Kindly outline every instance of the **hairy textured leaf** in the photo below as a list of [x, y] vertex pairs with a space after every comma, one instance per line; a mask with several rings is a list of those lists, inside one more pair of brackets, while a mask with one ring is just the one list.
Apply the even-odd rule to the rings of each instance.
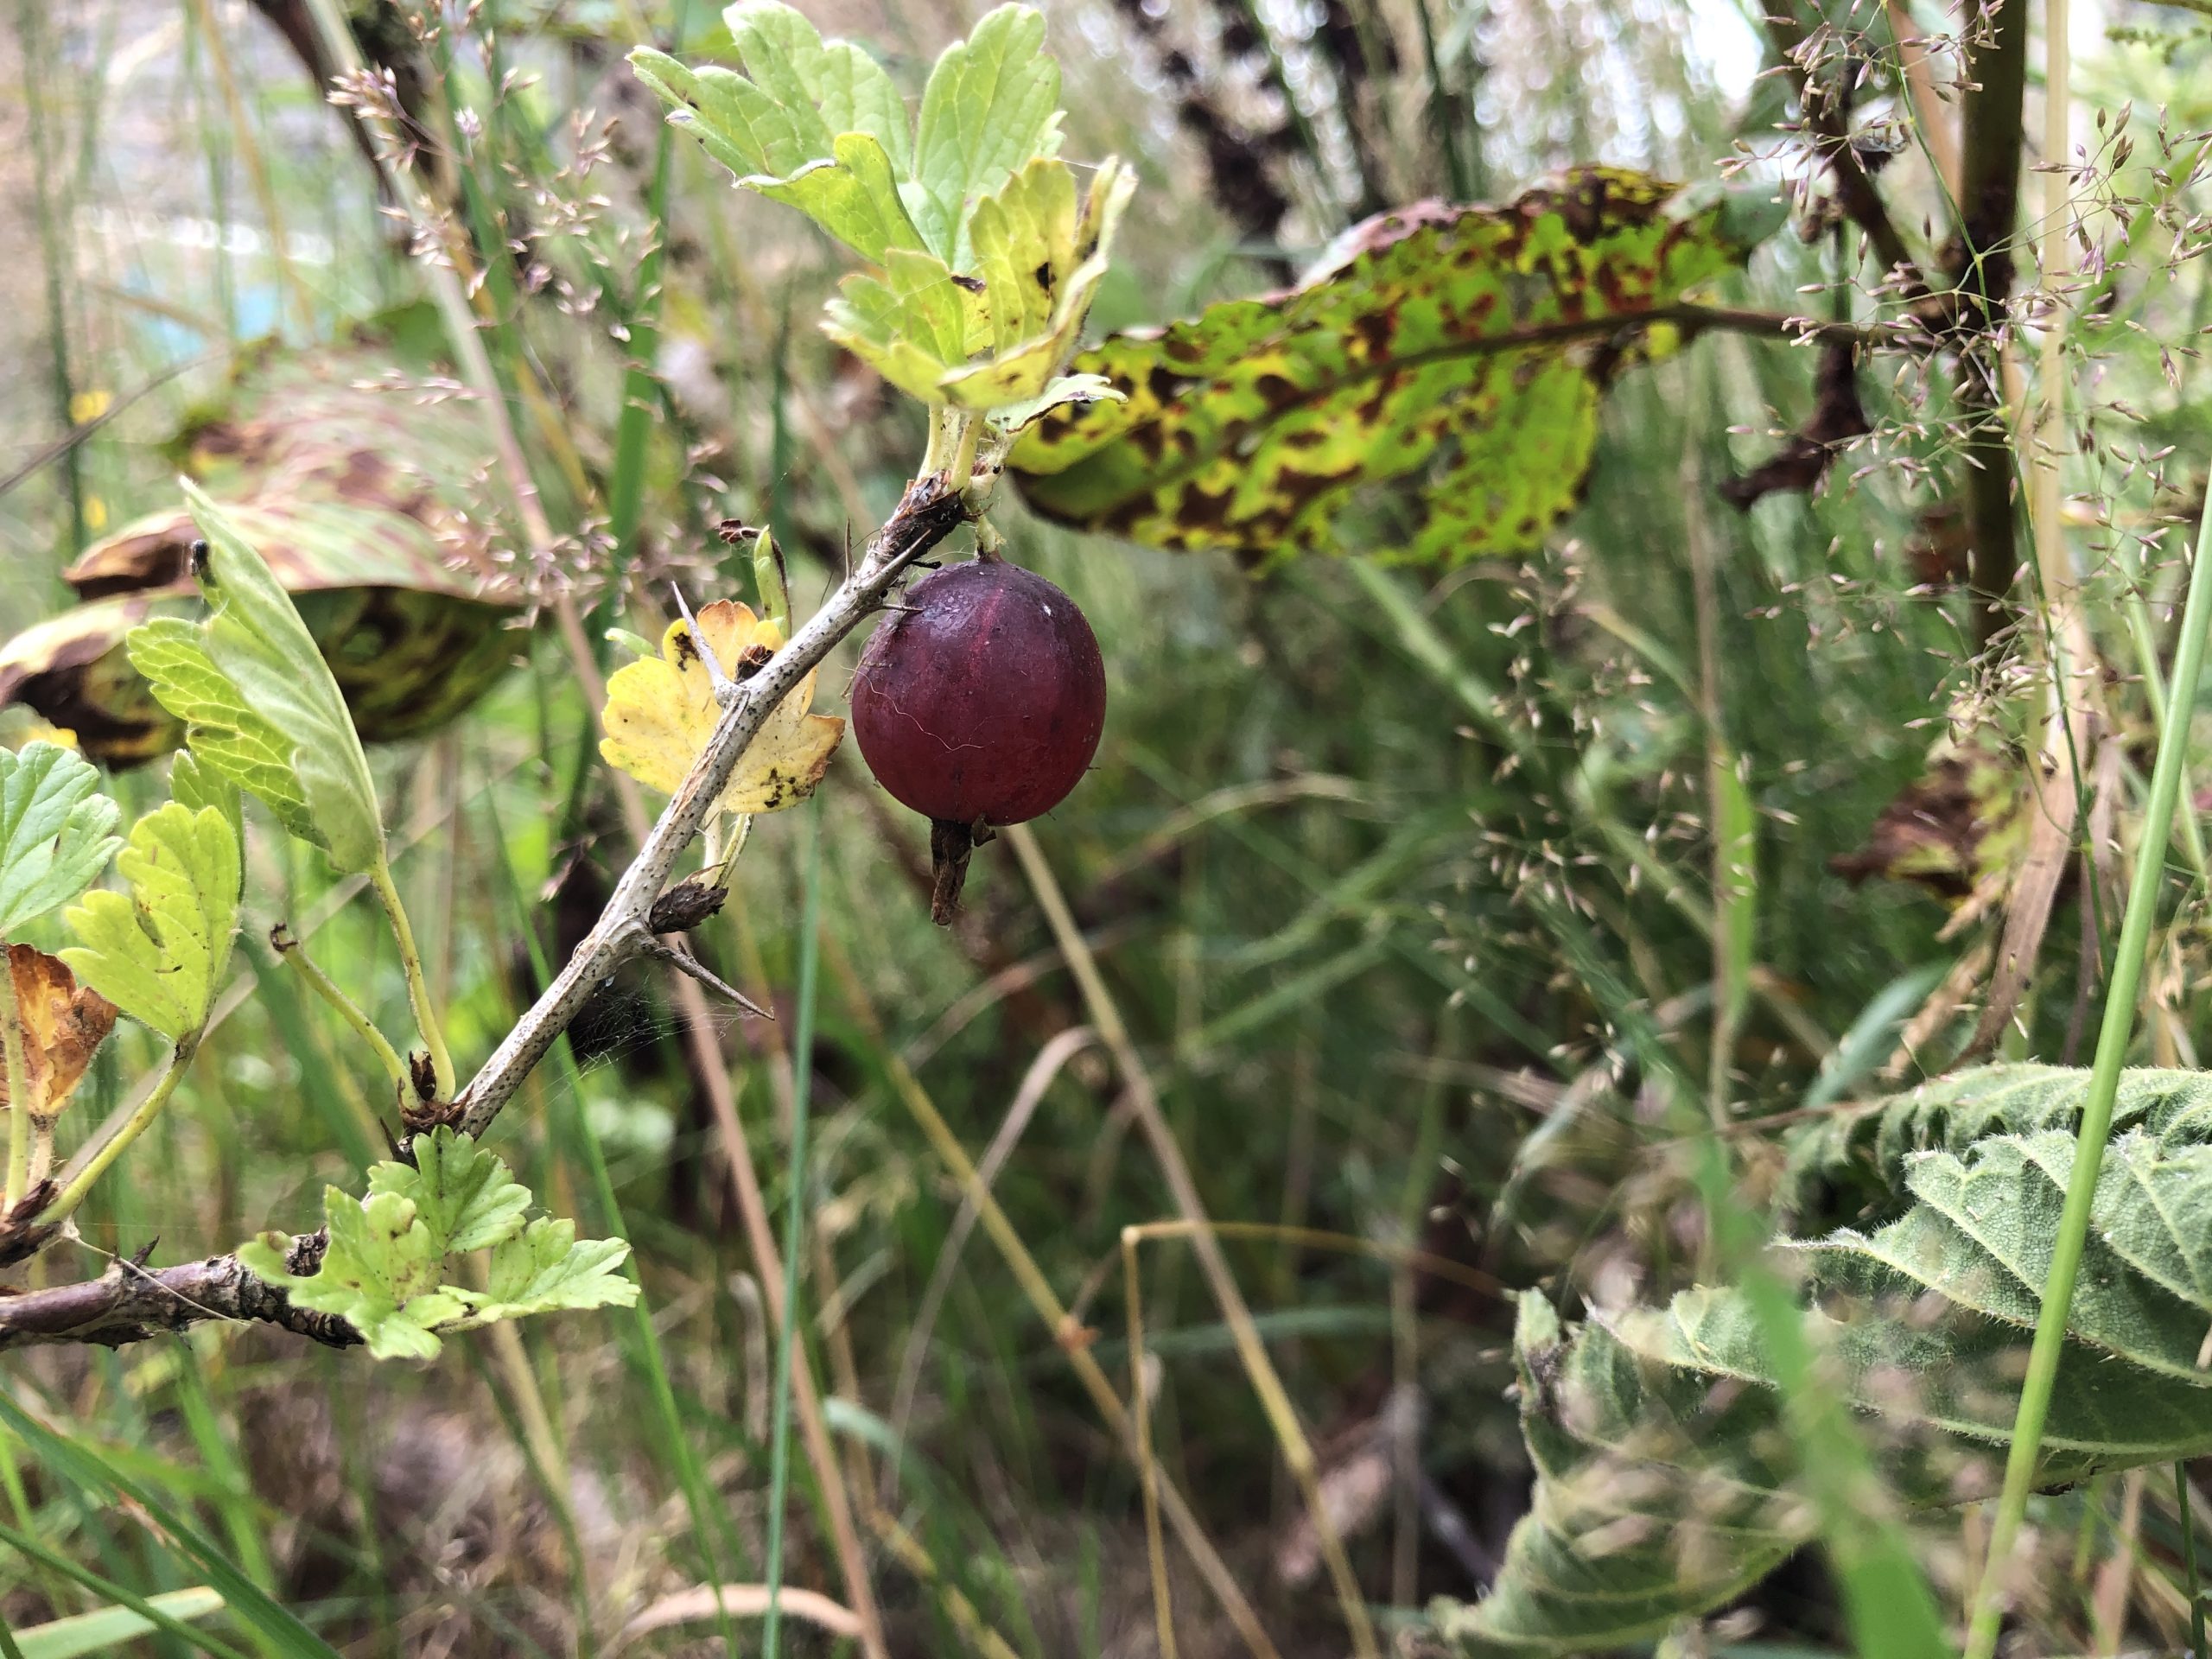
[[[1516, 1338], [1524, 1430], [1540, 1478], [1491, 1595], [1472, 1607], [1439, 1606], [1439, 1628], [1469, 1648], [1580, 1654], [1651, 1636], [1735, 1597], [1814, 1535], [1815, 1517], [1793, 1489], [1791, 1447], [1770, 1357], [1746, 1298], [1730, 1287], [1696, 1287], [1658, 1308], [1595, 1317], [1570, 1335], [1540, 1297], [1524, 1297]], [[1777, 1243], [1781, 1259], [1802, 1273], [1808, 1338], [1829, 1357], [1836, 1388], [1868, 1425], [1899, 1502], [1923, 1509], [1970, 1501], [1997, 1491], [2074, 1153], [2087, 1071], [2012, 1065], [1965, 1073], [1816, 1126], [1793, 1148], [1798, 1194], [1856, 1192], [1872, 1202], [1862, 1224]], [[2036, 1478], [2046, 1489], [2120, 1469], [2212, 1453], [2212, 1370], [2204, 1353], [2212, 1298], [2212, 1078], [2143, 1070], [2124, 1074], [2114, 1133], [2101, 1175]]]
[[321, 843], [340, 870], [353, 873], [369, 869], [385, 856], [379, 806], [361, 744], [334, 678], [284, 588], [221, 510], [195, 486], [185, 480], [181, 487], [208, 543], [200, 580], [213, 607], [201, 639], [208, 658], [235, 689], [246, 707], [289, 746], [289, 760]]
[[113, 832], [120, 814], [114, 802], [97, 792], [98, 773], [80, 756], [55, 744], [32, 741], [18, 751], [0, 750], [0, 938], [81, 893], [99, 874], [122, 842]]
[[466, 1136], [442, 1126], [427, 1137], [417, 1136], [411, 1147], [416, 1164], [381, 1161], [370, 1171], [370, 1192], [394, 1192], [413, 1203], [440, 1255], [490, 1248], [518, 1232], [531, 1199], [528, 1189], [514, 1179], [504, 1161]]
[[1614, 337], [1744, 257], [1726, 205], [1637, 173], [1590, 167], [1498, 208], [1418, 205], [1357, 226], [1295, 289], [1214, 305], [1196, 320], [1115, 336], [1075, 359], [1075, 369], [1103, 375], [1127, 395], [1122, 403], [1056, 411], [1027, 432], [1009, 461], [1031, 504], [1052, 518], [1169, 548], [1228, 550], [1251, 562], [1339, 544], [1337, 520], [1366, 487], [1401, 480], [1417, 486], [1426, 521], [1395, 553], [1419, 561], [1454, 560], [1529, 550], [1576, 499], [1593, 451], [1598, 404]]
[[[679, 620], [666, 630], [660, 656], [627, 664], [609, 677], [601, 749], [605, 760], [652, 789], [671, 795], [678, 789], [721, 718], [712, 673], [689, 624]], [[732, 815], [764, 813], [793, 805], [810, 796], [828, 766], [844, 731], [843, 719], [810, 713], [816, 677], [811, 672], [776, 706], [744, 754], [715, 810]], [[782, 631], [741, 603], [719, 600], [697, 613], [700, 636], [726, 677], [741, 679], [783, 645]]]
[[92, 891], [66, 918], [81, 944], [60, 953], [80, 980], [128, 1014], [176, 1042], [200, 1030], [228, 961], [236, 926], [242, 879], [241, 851], [231, 822], [218, 807], [191, 810], [174, 800], [138, 820], [116, 863], [130, 892]]

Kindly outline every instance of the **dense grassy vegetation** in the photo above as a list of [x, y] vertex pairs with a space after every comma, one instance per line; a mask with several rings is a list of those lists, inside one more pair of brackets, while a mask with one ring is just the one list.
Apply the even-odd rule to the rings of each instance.
[[[620, 1306], [449, 1335], [435, 1360], [380, 1363], [251, 1319], [109, 1345], [31, 1344], [0, 1305], [0, 1617], [13, 1629], [213, 1586], [132, 1650], [354, 1654], [858, 1651], [856, 1556], [889, 1652], [1434, 1652], [1496, 1580], [1535, 1476], [1521, 1409], [1545, 1389], [1516, 1292], [1605, 1329], [1694, 1285], [1730, 1285], [1780, 1402], [1756, 1453], [1803, 1507], [1767, 1529], [1779, 1571], [1662, 1611], [1642, 1644], [1719, 1655], [1936, 1652], [1964, 1637], [1993, 1508], [2041, 1268], [1980, 1446], [1990, 1466], [1941, 1465], [1878, 1365], [1791, 1370], [1789, 1287], [1758, 1245], [1776, 1227], [1806, 1238], [1904, 1214], [1903, 1160], [1868, 1157], [1874, 1125], [1963, 1159], [1941, 1123], [1856, 1103], [1990, 1058], [2195, 1069], [2204, 1007], [2203, 841], [2191, 783], [2120, 1049], [2098, 1046], [2155, 765], [2202, 775], [2191, 708], [2165, 714], [2203, 477], [2204, 32], [2184, 10], [2075, 22], [2070, 53], [2012, 0], [1993, 20], [1900, 4], [1079, 5], [1048, 10], [1065, 73], [1064, 154], [1087, 183], [1109, 155], [1133, 165], [1136, 191], [1088, 334], [1168, 321], [1287, 283], [1367, 214], [1425, 198], [1513, 200], [1563, 166], [1627, 167], [1700, 191], [1666, 210], [1714, 231], [1688, 313], [1574, 338], [1604, 391], [1586, 480], [1549, 427], [1508, 425], [1510, 476], [1540, 476], [1572, 510], [1493, 545], [1487, 524], [1458, 554], [1408, 560], [1435, 503], [1420, 474], [1364, 492], [1310, 551], [1167, 551], [1033, 514], [1010, 480], [992, 521], [1082, 607], [1102, 645], [1109, 702], [1096, 765], [1065, 806], [980, 849], [951, 928], [931, 925], [929, 845], [847, 744], [818, 791], [747, 839], [730, 899], [690, 937], [745, 1014], [662, 963], [631, 962], [589, 1003], [488, 1131], [543, 1211], [628, 1241], [642, 1295]], [[678, 611], [726, 596], [773, 608], [741, 525], [772, 528], [803, 623], [848, 575], [935, 435], [906, 397], [816, 330], [853, 259], [662, 122], [623, 54], [734, 60], [704, 3], [25, 2], [0, 32], [8, 177], [1, 623], [11, 632], [69, 611], [60, 571], [88, 549], [181, 551], [178, 469], [275, 516], [302, 556], [415, 559], [414, 598], [379, 577], [321, 582], [300, 611], [356, 654], [339, 665], [384, 807], [397, 891], [465, 1082], [592, 928], [661, 799], [601, 763], [600, 683]], [[75, 1214], [73, 1231], [9, 1271], [25, 1291], [224, 1254], [270, 1229], [302, 1234], [403, 1128], [376, 1058], [269, 940], [283, 923], [371, 1021], [410, 1027], [410, 983], [373, 898], [249, 804], [245, 906], [214, 1020], [166, 1109]], [[2020, 1655], [2182, 1650], [2195, 1593], [2192, 1458], [2212, 1439], [2046, 1465], [2007, 1608]], [[985, 9], [802, 7], [825, 34], [865, 42], [909, 99]], [[168, 1044], [126, 1020], [99, 1051], [60, 1130], [65, 1156], [162, 1074]], [[123, 825], [169, 798], [168, 727], [108, 734]], [[2036, 76], [2022, 147], [1987, 136], [2003, 37]], [[2036, 142], [2046, 77], [2070, 72], [2071, 171]], [[2082, 1078], [2033, 1122], [1994, 1109], [1975, 1133], [2072, 1132]], [[1965, 177], [2010, 168], [2021, 209], [1993, 234]], [[1824, 448], [1770, 492], [1731, 489], [1809, 433]], [[454, 610], [442, 560], [494, 581], [497, 610]], [[815, 707], [842, 709], [863, 627], [823, 671]], [[787, 1269], [804, 1374], [775, 1386]], [[73, 722], [0, 710], [11, 748]], [[1562, 1622], [1536, 1650], [1615, 1650]], [[1894, 236], [1927, 283], [1888, 279]]]

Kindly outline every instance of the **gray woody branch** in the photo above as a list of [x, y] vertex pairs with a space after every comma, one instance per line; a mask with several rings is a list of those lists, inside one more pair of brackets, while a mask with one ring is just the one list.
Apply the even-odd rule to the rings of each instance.
[[[857, 566], [827, 602], [759, 671], [734, 687], [709, 743], [618, 884], [599, 922], [453, 1104], [447, 1116], [472, 1135], [480, 1135], [564, 1030], [595, 987], [632, 957], [654, 953], [660, 944], [649, 922], [684, 849], [693, 841], [767, 716], [887, 595], [904, 571], [942, 541], [969, 516], [961, 493], [943, 474], [931, 474], [912, 484], [892, 516], [867, 543]], [[221, 1255], [156, 1271], [119, 1258], [97, 1280], [0, 1298], [0, 1349], [29, 1343], [73, 1342], [118, 1345], [212, 1319], [269, 1323], [332, 1346], [353, 1345], [359, 1339], [343, 1319], [292, 1307], [283, 1291], [255, 1278], [232, 1255]], [[325, 1245], [321, 1233], [296, 1240], [292, 1271], [310, 1274]]]

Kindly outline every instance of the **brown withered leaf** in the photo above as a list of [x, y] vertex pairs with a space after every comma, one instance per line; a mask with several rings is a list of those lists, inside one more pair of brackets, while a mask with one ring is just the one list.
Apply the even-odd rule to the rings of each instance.
[[[42, 1179], [50, 1161], [52, 1128], [86, 1071], [94, 1052], [111, 1032], [118, 1014], [115, 1005], [90, 988], [79, 985], [66, 963], [26, 944], [11, 944], [6, 947], [11, 986], [24, 1041], [28, 1109], [35, 1136], [31, 1175], [34, 1181]], [[0, 1107], [13, 1107], [4, 1071], [0, 1070]]]

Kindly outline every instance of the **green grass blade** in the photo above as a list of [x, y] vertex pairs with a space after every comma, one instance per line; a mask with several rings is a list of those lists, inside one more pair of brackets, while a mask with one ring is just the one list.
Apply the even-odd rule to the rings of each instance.
[[810, 808], [792, 1058], [792, 1106], [784, 1262], [783, 1311], [777, 1346], [771, 1438], [771, 1479], [766, 1571], [768, 1600], [763, 1630], [763, 1659], [776, 1659], [781, 1631], [781, 1592], [785, 1553], [785, 1512], [789, 1484], [793, 1345], [796, 1338], [799, 1260], [803, 1251], [811, 1058], [818, 975], [823, 854], [822, 810], [818, 795]]
[[[177, 1554], [196, 1565], [238, 1618], [288, 1659], [338, 1659], [337, 1652], [254, 1583], [224, 1553], [181, 1516], [157, 1499], [149, 1490], [116, 1469], [87, 1446], [69, 1441], [40, 1423], [4, 1392], [0, 1392], [0, 1416], [43, 1465], [89, 1495], [102, 1494], [111, 1502], [125, 1498], [137, 1507]], [[131, 1603], [111, 1587], [102, 1592], [128, 1606]]]

